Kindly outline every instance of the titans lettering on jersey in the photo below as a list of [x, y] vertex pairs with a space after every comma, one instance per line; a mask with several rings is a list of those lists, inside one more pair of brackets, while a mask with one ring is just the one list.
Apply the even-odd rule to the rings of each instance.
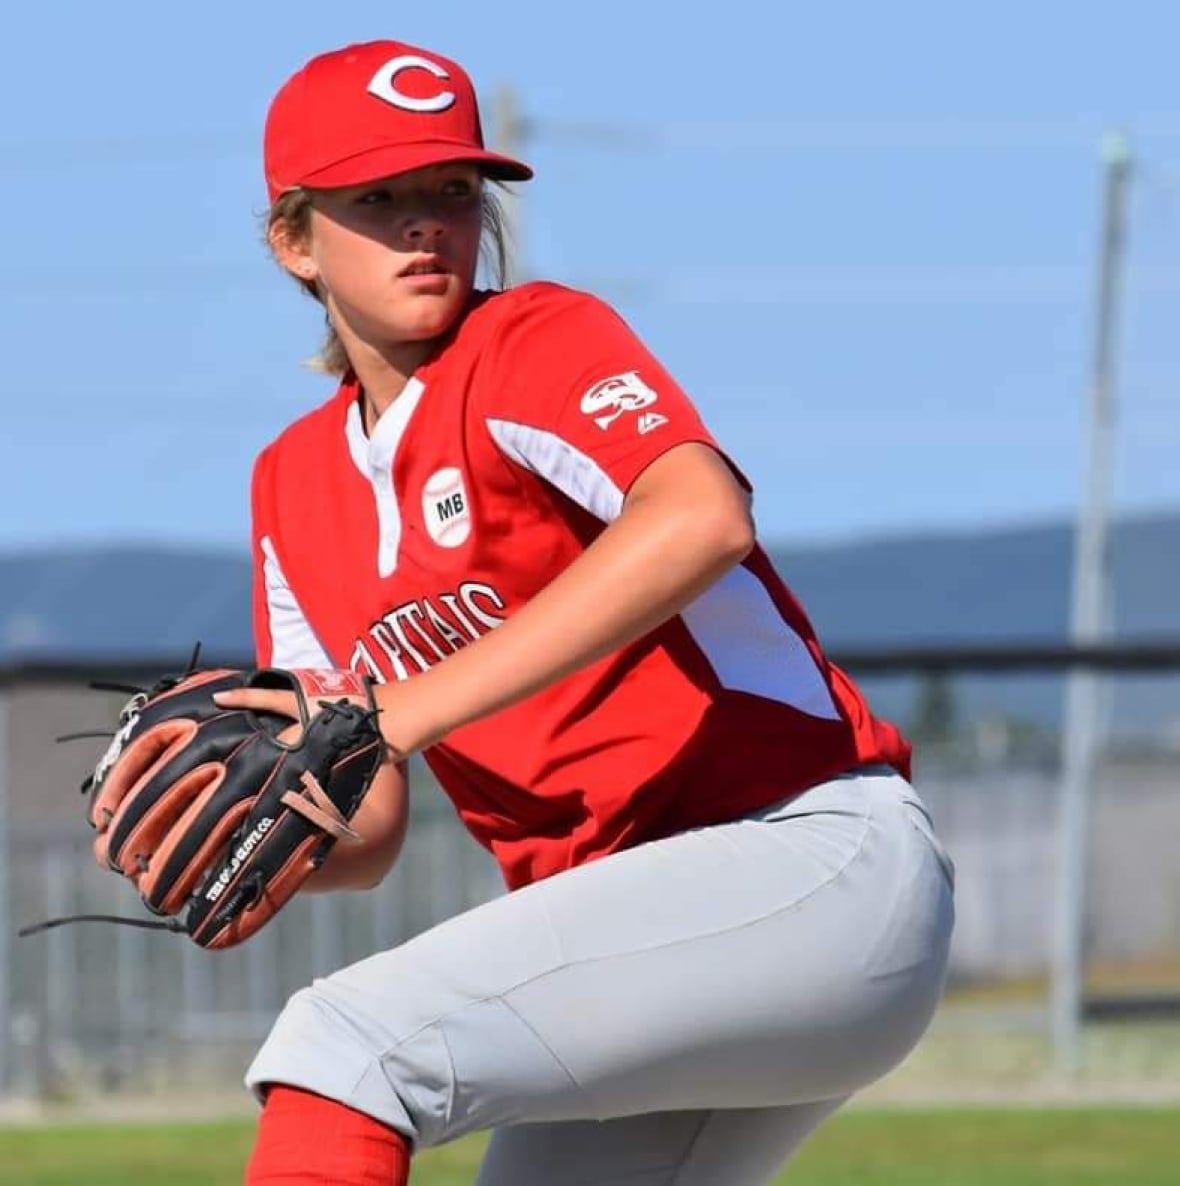
[[396, 679], [402, 680], [421, 672], [502, 624], [505, 601], [490, 584], [466, 580], [453, 592], [411, 601], [395, 606], [368, 627], [366, 634], [356, 639], [349, 664], [352, 670], [369, 676], [379, 683], [387, 681], [382, 658]]

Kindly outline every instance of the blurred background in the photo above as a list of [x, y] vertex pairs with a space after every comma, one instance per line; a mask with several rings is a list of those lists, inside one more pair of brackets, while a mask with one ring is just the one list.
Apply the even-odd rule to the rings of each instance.
[[172, 936], [83, 925], [16, 941], [16, 927], [70, 911], [141, 912], [127, 886], [90, 868], [77, 786], [94, 758], [86, 747], [54, 746], [54, 735], [103, 724], [114, 706], [84, 688], [87, 678], [176, 667], [200, 638], [210, 656], [249, 664], [248, 481], [256, 451], [333, 389], [303, 365], [322, 333], [321, 312], [277, 271], [262, 246], [261, 121], [274, 90], [312, 54], [352, 41], [392, 35], [459, 59], [480, 87], [488, 140], [533, 162], [538, 176], [512, 199], [517, 274], [587, 287], [615, 304], [677, 376], [754, 483], [759, 531], [833, 652], [918, 742], [917, 782], [958, 865], [959, 918], [948, 999], [923, 1047], [872, 1098], [1165, 1101], [1180, 1098], [1180, 611], [1180, 109], [1175, 60], [1180, 10], [1168, 3], [794, 4], [733, 0], [723, 6], [599, 3], [254, 5], [209, 0], [200, 6], [46, 3], [7, 12], [0, 78], [0, 219], [6, 231], [0, 287], [0, 775], [0, 1113], [23, 1116], [152, 1096], [248, 1109], [239, 1074], [287, 995], [311, 977], [398, 941], [499, 890], [494, 871], [420, 768], [409, 848], [391, 879], [373, 894], [302, 900], [243, 950], [210, 956]]

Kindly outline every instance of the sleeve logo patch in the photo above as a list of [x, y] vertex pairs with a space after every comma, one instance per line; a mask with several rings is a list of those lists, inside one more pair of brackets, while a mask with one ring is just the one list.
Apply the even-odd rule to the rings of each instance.
[[[580, 410], [585, 414], [592, 417], [600, 429], [607, 430], [616, 419], [628, 412], [641, 410], [655, 403], [658, 398], [657, 393], [642, 381], [637, 372], [632, 371], [611, 376], [595, 384], [581, 397]], [[667, 422], [667, 418], [657, 413], [647, 413], [638, 419], [638, 431], [643, 434]]]

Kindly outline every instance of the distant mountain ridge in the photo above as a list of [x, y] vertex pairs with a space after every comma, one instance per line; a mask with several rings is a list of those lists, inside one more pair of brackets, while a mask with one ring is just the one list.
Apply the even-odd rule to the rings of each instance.
[[[1072, 527], [1060, 523], [969, 532], [926, 534], [771, 549], [781, 574], [805, 605], [825, 643], [831, 647], [950, 641], [1051, 640], [1066, 637], [1072, 557]], [[249, 559], [241, 553], [145, 546], [114, 546], [0, 553], [0, 663], [44, 659], [110, 659], [123, 655], [174, 660], [199, 639], [212, 655], [245, 656], [251, 652]], [[1124, 519], [1112, 531], [1114, 633], [1125, 639], [1180, 635], [1180, 512]]]
[[249, 558], [239, 553], [135, 546], [114, 546], [0, 554], [0, 662], [47, 659], [70, 660], [109, 659], [127, 656], [172, 660], [190, 653], [195, 639], [217, 655], [247, 655], [251, 652], [250, 613], [251, 572]]
[[[906, 536], [773, 551], [781, 573], [803, 601], [821, 634], [831, 643], [879, 645], [947, 641], [1055, 640], [1068, 636], [1074, 542], [1072, 525], [1061, 522], [1029, 526]], [[1110, 551], [1112, 634], [1125, 639], [1180, 635], [1180, 511], [1125, 518], [1112, 526]]]

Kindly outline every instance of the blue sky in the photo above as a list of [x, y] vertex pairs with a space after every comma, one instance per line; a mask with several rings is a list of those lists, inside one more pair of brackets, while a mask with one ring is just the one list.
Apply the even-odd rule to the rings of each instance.
[[21, 5], [7, 15], [0, 97], [0, 212], [5, 228], [0, 405], [0, 548], [139, 540], [244, 547], [250, 462], [261, 445], [331, 391], [299, 365], [317, 342], [320, 316], [271, 266], [258, 240], [260, 127], [273, 90], [311, 54], [351, 41], [392, 35], [462, 60], [485, 96], [511, 83], [532, 129], [519, 150], [539, 171], [522, 198], [522, 257], [530, 273], [593, 289], [617, 305], [698, 401], [715, 432], [755, 481], [762, 535], [786, 542], [1040, 520], [1069, 514], [1080, 487], [1099, 218], [1099, 140], [1108, 127], [1127, 130], [1137, 154], [1122, 323], [1115, 498], [1119, 511], [1180, 506], [1180, 341], [1174, 331], [1180, 292], [1180, 93], [1175, 82], [1180, 7], [1165, 3], [890, 4], [730, 2], [706, 8], [608, 0], [574, 9], [542, 1], [416, 5], [75, 3]]

